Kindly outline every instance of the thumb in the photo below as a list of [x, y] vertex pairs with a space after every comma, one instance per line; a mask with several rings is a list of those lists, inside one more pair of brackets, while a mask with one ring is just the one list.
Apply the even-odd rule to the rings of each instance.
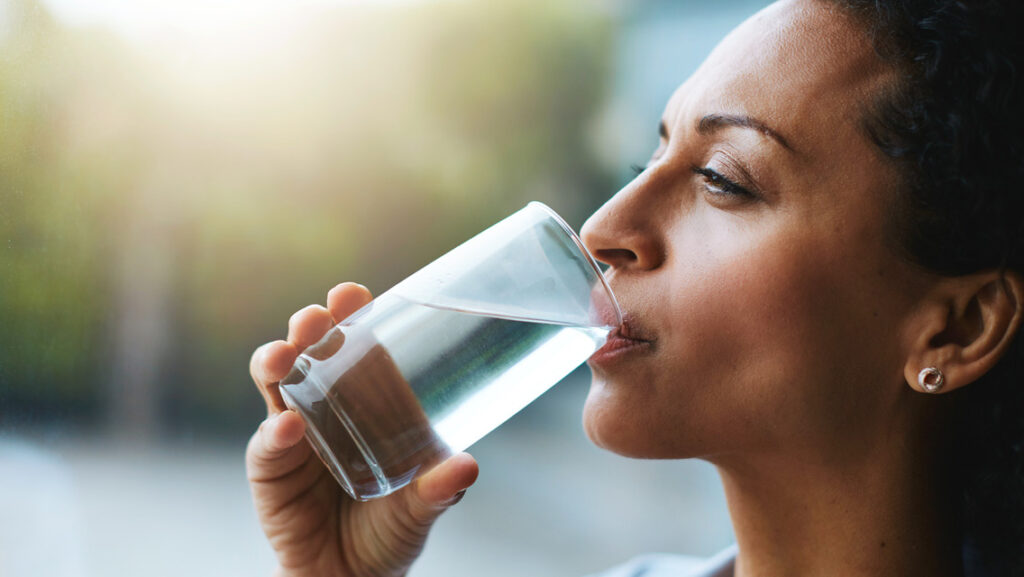
[[407, 495], [409, 511], [415, 521], [422, 524], [430, 524], [449, 507], [460, 501], [466, 489], [476, 481], [479, 473], [479, 466], [473, 457], [467, 453], [460, 453], [451, 457], [420, 478], [404, 493]]
[[309, 455], [309, 444], [301, 443], [306, 426], [300, 416], [293, 411], [288, 410], [269, 416], [260, 426], [249, 442], [246, 453], [247, 470], [250, 481], [256, 482], [274, 480], [290, 473], [305, 463]]

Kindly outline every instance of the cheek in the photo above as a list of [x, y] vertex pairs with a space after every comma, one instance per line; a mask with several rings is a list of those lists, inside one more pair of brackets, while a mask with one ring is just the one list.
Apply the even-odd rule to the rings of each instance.
[[770, 366], [776, 363], [785, 365], [788, 351], [812, 340], [822, 296], [829, 293], [828, 279], [816, 274], [821, 265], [807, 261], [799, 243], [782, 238], [749, 242], [733, 239], [712, 239], [703, 251], [687, 254], [674, 263], [665, 333], [673, 342], [668, 348], [681, 367], [690, 367], [702, 376], [719, 375], [718, 380], [728, 378], [730, 373], [739, 373], [747, 382], [757, 376], [751, 365], [759, 366], [762, 377], [779, 373]]
[[658, 340], [657, 355], [611, 375], [596, 374], [584, 410], [584, 425], [590, 439], [597, 445], [629, 456], [663, 458], [698, 456], [726, 448], [725, 444], [734, 442], [750, 417], [768, 402], [767, 383], [786, 371], [787, 362], [781, 358], [796, 336], [779, 332], [793, 330], [791, 314], [804, 301], [790, 284], [802, 284], [783, 268], [787, 260], [779, 251], [762, 243], [756, 251], [745, 248], [754, 244], [739, 242], [733, 237], [720, 238], [694, 231], [686, 237], [676, 239], [675, 246], [688, 246], [691, 250], [677, 252], [677, 257], [631, 292], [630, 304], [655, 323]]
[[[753, 250], [710, 250], [703, 259], [679, 267], [684, 273], [674, 279], [669, 346], [666, 358], [672, 390], [660, 407], [676, 407], [690, 424], [681, 436], [686, 452], [740, 450], [807, 442], [816, 437], [840, 434], [870, 412], [871, 401], [861, 385], [879, 377], [865, 372], [889, 346], [877, 310], [871, 310], [886, 298], [880, 294], [869, 267], [852, 271], [849, 262], [872, 263], [871, 254], [848, 255], [841, 244], [825, 245], [820, 234], [813, 237], [793, 236], [762, 239]], [[664, 418], [673, 427], [680, 419]], [[681, 398], [686, 406], [672, 402]]]
[[755, 240], [738, 235], [692, 234], [677, 243], [693, 250], [681, 251], [659, 271], [637, 283], [630, 304], [654, 322], [658, 335], [658, 354], [613, 375], [596, 374], [584, 413], [586, 432], [597, 445], [629, 456], [662, 458], [691, 457], [808, 443], [814, 439], [843, 434], [872, 414], [872, 398], [863, 385], [884, 378], [865, 371], [896, 350], [886, 328], [886, 316], [896, 318], [898, 310], [877, 307], [897, 301], [881, 271], [879, 254], [868, 242], [834, 238], [824, 233], [789, 227], [790, 235], [763, 235]]
[[686, 393], [703, 413], [696, 416], [712, 434], [727, 434], [739, 444], [798, 442], [808, 436], [838, 434], [871, 413], [874, 393], [865, 387], [886, 383], [888, 369], [900, 373], [893, 321], [898, 315], [898, 293], [890, 289], [872, 242], [843, 241], [821, 233], [761, 239], [754, 250], [710, 251], [703, 260], [681, 264], [680, 271], [692, 271], [675, 278], [671, 333], [675, 372], [697, 386]]

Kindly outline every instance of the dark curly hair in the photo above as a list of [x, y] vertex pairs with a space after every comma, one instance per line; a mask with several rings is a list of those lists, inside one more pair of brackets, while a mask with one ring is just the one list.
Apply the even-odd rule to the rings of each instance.
[[[1021, 76], [1024, 72], [1024, 0], [827, 0], [849, 11], [867, 25], [879, 54], [894, 65], [900, 79], [871, 105], [864, 119], [864, 130], [880, 149], [902, 168], [906, 183], [892, 222], [895, 243], [915, 264], [948, 277], [988, 270], [1024, 272], [1024, 94]], [[999, 364], [977, 382], [952, 394], [958, 395], [952, 440], [952, 472], [962, 488], [961, 518], [966, 573], [973, 576], [1024, 577], [1024, 353], [1024, 339], [1019, 333]]]

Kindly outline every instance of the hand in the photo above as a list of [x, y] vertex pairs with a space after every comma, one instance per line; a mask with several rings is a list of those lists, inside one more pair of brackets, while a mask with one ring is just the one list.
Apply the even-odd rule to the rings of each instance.
[[247, 472], [259, 520], [279, 562], [278, 577], [351, 577], [404, 575], [420, 553], [429, 530], [440, 514], [460, 499], [464, 491], [477, 479], [478, 465], [467, 453], [453, 456], [409, 486], [389, 496], [367, 502], [355, 502], [342, 489], [303, 438], [304, 423], [297, 413], [286, 409], [277, 384], [289, 372], [300, 351], [315, 343], [337, 322], [372, 300], [367, 288], [353, 283], [342, 283], [328, 293], [327, 308], [314, 304], [296, 312], [289, 321], [287, 340], [268, 343], [255, 350], [250, 363], [250, 373], [267, 403], [268, 417], [250, 439], [246, 457]]

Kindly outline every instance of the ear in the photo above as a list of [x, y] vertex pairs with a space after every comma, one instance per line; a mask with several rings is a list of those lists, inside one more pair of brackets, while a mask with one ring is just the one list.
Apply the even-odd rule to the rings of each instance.
[[921, 307], [914, 315], [914, 334], [909, 335], [909, 348], [904, 374], [906, 381], [916, 390], [925, 391], [918, 381], [918, 374], [924, 369], [932, 367], [939, 369], [944, 377], [944, 384], [938, 392], [952, 391], [975, 381], [994, 367], [1003, 355], [1017, 334], [1024, 316], [1024, 279], [1016, 272], [988, 271], [960, 277], [941, 278], [925, 299]]

